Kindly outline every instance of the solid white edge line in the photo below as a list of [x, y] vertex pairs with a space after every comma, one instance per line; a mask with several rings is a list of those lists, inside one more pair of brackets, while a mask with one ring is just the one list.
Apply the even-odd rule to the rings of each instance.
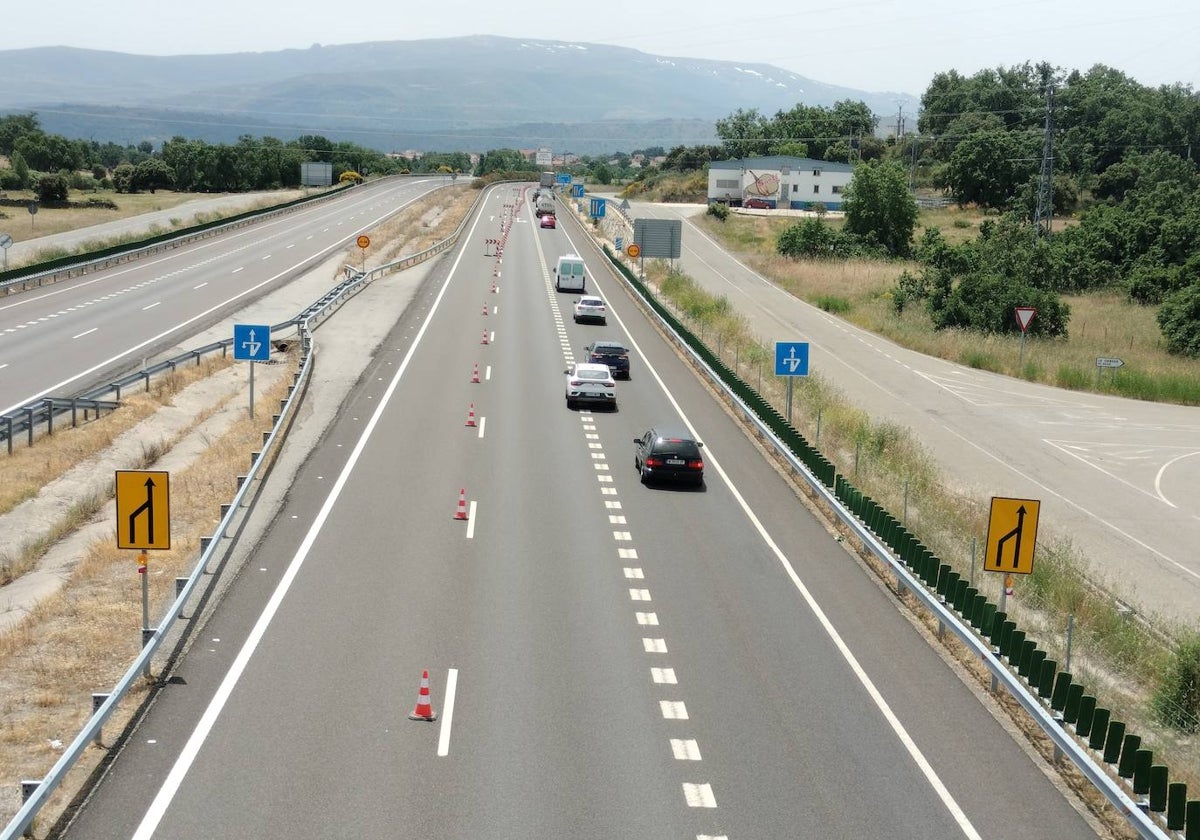
[[[380, 420], [443, 299], [461, 259], [467, 252], [463, 249], [454, 263], [414, 340], [311, 526], [258, 620], [249, 635], [135, 832], [131, 840], [149, 840], [158, 826], [236, 685], [308, 555], [373, 432]], [[468, 241], [479, 222], [478, 216], [468, 235]]]
[[445, 703], [442, 712], [437, 754], [440, 758], [448, 755], [458, 672], [458, 668], [449, 668], [447, 677]]
[[[971, 822], [899, 720], [810, 592], [784, 553], [779, 548], [721, 466], [711, 448], [705, 446], [705, 459], [717, 472], [764, 542], [775, 556], [838, 650], [944, 805], [969, 840], [983, 840]], [[647, 370], [655, 380], [689, 431], [699, 439], [698, 433], [666, 385], [640, 348], [621, 319], [610, 307], [610, 314], [614, 315]]]
[[476, 509], [477, 511], [476, 501], [472, 500], [469, 504], [468, 522], [466, 536], [467, 539], [472, 539], [474, 535], [474, 530], [476, 518]]

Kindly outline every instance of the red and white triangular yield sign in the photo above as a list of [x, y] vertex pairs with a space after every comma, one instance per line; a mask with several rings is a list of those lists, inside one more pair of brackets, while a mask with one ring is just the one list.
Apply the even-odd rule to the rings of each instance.
[[1015, 307], [1015, 313], [1016, 319], [1023, 333], [1025, 332], [1036, 314], [1037, 310], [1036, 307], [1023, 306], [1025, 307]]

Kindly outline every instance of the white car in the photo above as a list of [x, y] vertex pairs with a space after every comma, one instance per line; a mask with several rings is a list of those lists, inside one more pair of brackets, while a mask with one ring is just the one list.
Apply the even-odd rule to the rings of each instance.
[[579, 323], [583, 321], [597, 321], [602, 324], [606, 324], [606, 305], [601, 298], [593, 296], [583, 296], [574, 302], [574, 322]]
[[617, 403], [616, 396], [616, 384], [607, 365], [588, 363], [576, 363], [566, 370], [565, 394], [566, 404], [570, 410], [580, 404], [587, 402], [604, 404], [615, 409]]

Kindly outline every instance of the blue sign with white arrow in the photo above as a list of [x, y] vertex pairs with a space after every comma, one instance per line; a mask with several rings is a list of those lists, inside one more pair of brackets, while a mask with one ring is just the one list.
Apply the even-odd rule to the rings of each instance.
[[605, 216], [606, 204], [606, 199], [602, 198], [592, 198], [590, 201], [590, 216], [594, 218], [602, 218]]
[[265, 362], [269, 361], [270, 347], [270, 325], [255, 325], [235, 324], [233, 340], [234, 360], [241, 360]]
[[807, 376], [809, 372], [809, 342], [775, 342], [775, 376]]

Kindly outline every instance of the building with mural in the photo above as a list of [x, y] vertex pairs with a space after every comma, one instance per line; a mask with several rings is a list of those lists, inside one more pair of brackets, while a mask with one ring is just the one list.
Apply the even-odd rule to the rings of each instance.
[[771, 156], [711, 162], [708, 169], [708, 202], [720, 202], [735, 206], [770, 208], [809, 209], [818, 202], [830, 211], [841, 210], [844, 192], [852, 177], [854, 167], [849, 164], [786, 156]]

